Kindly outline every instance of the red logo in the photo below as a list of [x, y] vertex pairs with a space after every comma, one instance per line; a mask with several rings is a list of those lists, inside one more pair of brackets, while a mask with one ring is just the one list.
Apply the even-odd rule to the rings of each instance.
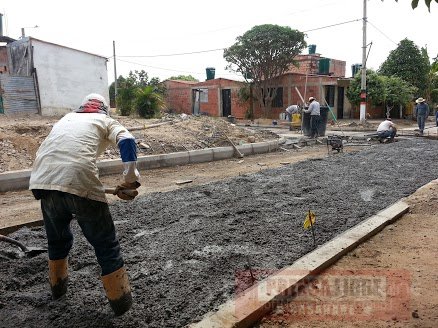
[[330, 270], [318, 276], [309, 276], [307, 271], [285, 269], [275, 273], [264, 270], [241, 271], [236, 274], [236, 288], [235, 313], [238, 318], [243, 319], [254, 309], [262, 309], [266, 312], [278, 307], [278, 310], [274, 316], [283, 320], [337, 320], [341, 321], [350, 320], [391, 320], [394, 316], [399, 320], [406, 320], [410, 318], [409, 306], [410, 298], [411, 276], [410, 272], [406, 270]]

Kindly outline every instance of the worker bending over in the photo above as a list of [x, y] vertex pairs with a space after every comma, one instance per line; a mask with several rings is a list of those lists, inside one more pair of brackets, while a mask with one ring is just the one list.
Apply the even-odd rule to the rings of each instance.
[[388, 138], [391, 140], [393, 140], [395, 136], [397, 131], [396, 126], [392, 121], [391, 118], [387, 118], [386, 120], [380, 123], [377, 129], [377, 131], [378, 135], [381, 140], [384, 140]]
[[296, 114], [299, 113], [299, 106], [297, 105], [290, 105], [285, 109], [286, 119], [287, 120], [290, 122], [292, 121], [292, 114]]
[[136, 167], [137, 151], [134, 137], [125, 127], [109, 116], [107, 101], [99, 94], [87, 95], [78, 109], [66, 115], [54, 125], [50, 133], [41, 145], [37, 153], [30, 179], [30, 187], [36, 199], [41, 199], [41, 206], [48, 243], [49, 265], [49, 279], [53, 299], [58, 299], [67, 292], [68, 270], [68, 255], [73, 243], [73, 235], [70, 228], [71, 219], [75, 218], [88, 242], [93, 246], [101, 271], [101, 278], [110, 304], [115, 314], [120, 315], [129, 310], [132, 304], [131, 290], [114, 225], [107, 202], [104, 188], [98, 177], [97, 157], [110, 145], [118, 145], [124, 167], [123, 176], [125, 181], [116, 188], [116, 193], [121, 199], [130, 200], [134, 198], [123, 193], [123, 189], [135, 189], [139, 187], [139, 173]]

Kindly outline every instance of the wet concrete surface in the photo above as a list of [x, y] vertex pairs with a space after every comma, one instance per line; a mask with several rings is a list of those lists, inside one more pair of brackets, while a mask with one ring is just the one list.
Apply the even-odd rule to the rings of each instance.
[[[311, 232], [303, 230], [303, 221], [309, 209], [316, 213], [316, 238], [319, 245], [397, 201], [438, 176], [438, 143], [432, 140], [415, 139], [374, 146], [360, 152], [336, 154], [323, 159], [309, 160], [275, 169], [270, 169], [200, 186], [144, 196], [130, 203], [120, 202], [110, 205], [132, 286], [135, 303], [131, 311], [119, 318], [112, 317], [99, 277], [100, 273], [93, 251], [74, 222], [75, 243], [69, 259], [70, 273], [69, 291], [64, 299], [51, 302], [47, 278], [47, 255], [43, 254], [32, 258], [19, 257], [19, 251], [14, 247], [2, 243], [0, 253], [0, 327], [180, 327], [199, 320], [205, 314], [235, 295], [236, 289], [240, 290], [249, 285], [249, 267], [259, 279], [291, 263], [313, 249], [313, 241]], [[43, 228], [24, 228], [10, 235], [29, 245], [45, 246], [45, 233]]]

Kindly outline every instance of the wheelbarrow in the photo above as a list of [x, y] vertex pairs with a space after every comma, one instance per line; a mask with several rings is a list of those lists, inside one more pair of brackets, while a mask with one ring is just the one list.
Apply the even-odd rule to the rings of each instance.
[[331, 149], [332, 151], [343, 152], [343, 141], [341, 137], [335, 135], [333, 136], [328, 136], [327, 139], [327, 145], [328, 153], [330, 153], [329, 148], [331, 145]]
[[33, 257], [42, 253], [47, 252], [47, 248], [41, 247], [29, 247], [16, 240], [6, 236], [0, 234], [0, 241], [3, 241], [17, 246], [29, 257]]

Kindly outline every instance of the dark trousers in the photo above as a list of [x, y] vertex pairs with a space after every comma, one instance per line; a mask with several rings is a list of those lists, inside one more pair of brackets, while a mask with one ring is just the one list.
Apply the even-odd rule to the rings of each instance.
[[318, 131], [319, 131], [320, 120], [321, 121], [320, 115], [311, 115], [310, 118], [310, 122], [311, 132], [310, 136], [313, 138], [314, 137], [318, 137], [319, 135]]
[[426, 118], [426, 116], [421, 115], [417, 115], [417, 121], [420, 132], [422, 134], [424, 130]]
[[286, 112], [286, 119], [289, 123], [289, 130], [292, 130], [292, 124], [291, 126], [292, 118], [292, 114], [291, 114], [288, 112]]
[[396, 133], [396, 131], [394, 130], [384, 130], [386, 131], [382, 131], [378, 132], [378, 136], [381, 138], [388, 138], [388, 137], [392, 139], [395, 137]]
[[103, 275], [109, 274], [121, 268], [124, 264], [120, 251], [120, 245], [116, 236], [114, 224], [107, 203], [100, 202], [58, 191], [44, 191], [41, 200], [41, 206], [48, 242], [48, 251], [50, 260], [56, 260], [66, 258], [73, 244], [73, 235], [70, 228], [70, 223], [73, 218], [76, 219], [84, 235], [88, 241], [93, 247]]

